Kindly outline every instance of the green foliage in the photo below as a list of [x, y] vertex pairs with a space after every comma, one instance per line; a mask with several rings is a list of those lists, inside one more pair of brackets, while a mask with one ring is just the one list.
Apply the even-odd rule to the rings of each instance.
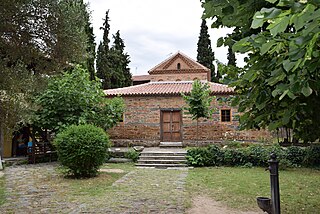
[[246, 151], [247, 158], [247, 162], [251, 163], [254, 166], [261, 166], [265, 167], [268, 166], [268, 162], [267, 162], [270, 158], [270, 153], [271, 151], [267, 148], [263, 146], [259, 145], [255, 145], [248, 147]]
[[90, 17], [91, 19], [90, 12], [86, 11], [87, 12], [85, 17], [86, 21], [85, 27], [85, 31], [87, 35], [87, 45], [86, 50], [87, 54], [86, 67], [90, 75], [90, 80], [95, 80], [95, 69], [94, 65], [96, 54], [95, 50], [96, 46], [94, 33], [93, 32], [93, 27], [91, 26]]
[[71, 63], [82, 63], [87, 57], [85, 44], [86, 44], [87, 37], [84, 31], [85, 23], [86, 5], [83, 4], [82, 0], [39, 0], [35, 1], [29, 0], [17, 1], [19, 0], [2, 0], [0, 8], [0, 127], [11, 130], [18, 124], [30, 124], [30, 118], [31, 112], [34, 107], [31, 98], [36, 92], [41, 92], [45, 89], [48, 75], [59, 73], [62, 70], [69, 67]]
[[304, 159], [304, 164], [308, 166], [311, 166], [320, 167], [320, 147], [319, 145], [315, 145], [306, 148], [306, 155]]
[[105, 162], [107, 155], [107, 150], [110, 145], [108, 136], [103, 129], [96, 127], [92, 125], [73, 125], [68, 127], [63, 131], [58, 134], [54, 141], [58, 154], [58, 159], [62, 165], [68, 169], [68, 173], [77, 177], [91, 177], [96, 175], [100, 166]]
[[217, 82], [219, 78], [218, 74], [216, 74], [214, 73], [215, 69], [213, 62], [215, 58], [214, 53], [212, 50], [210, 37], [208, 33], [208, 29], [205, 18], [204, 20], [203, 18], [202, 21], [201, 28], [199, 38], [197, 45], [197, 61], [201, 64], [205, 66], [211, 70], [211, 81]]
[[133, 162], [137, 162], [137, 161], [139, 158], [140, 153], [131, 148], [124, 154], [125, 158], [131, 159]]
[[239, 111], [244, 113], [240, 117], [241, 129], [259, 128], [268, 127], [271, 131], [281, 127], [293, 128], [295, 138], [300, 138], [306, 141], [314, 141], [319, 139], [320, 133], [320, 117], [317, 111], [319, 104], [320, 76], [319, 69], [320, 63], [318, 59], [320, 54], [319, 41], [320, 30], [319, 23], [320, 19], [319, 12], [320, 4], [316, 1], [256, 1], [252, 0], [244, 1], [237, 0], [233, 1], [213, 1], [205, 0], [203, 5], [205, 9], [204, 18], [217, 18], [212, 27], [235, 27], [234, 33], [223, 39], [223, 43], [227, 45], [233, 41], [237, 41], [233, 46], [233, 51], [250, 54], [245, 70], [239, 77], [234, 79], [231, 85], [235, 87], [236, 92], [240, 95], [234, 103], [239, 106]]
[[223, 83], [224, 84], [228, 84], [234, 81], [235, 78], [236, 80], [243, 71], [243, 69], [232, 65], [224, 65], [223, 63], [219, 62], [218, 63], [218, 70], [220, 77], [219, 82]]
[[122, 98], [106, 99], [98, 81], [90, 81], [88, 72], [79, 66], [77, 66], [69, 72], [65, 72], [63, 76], [51, 77], [49, 80], [48, 88], [41, 94], [36, 97], [35, 102], [38, 106], [38, 108], [35, 112], [33, 124], [41, 128], [44, 128], [55, 132], [68, 126], [74, 124], [78, 124], [91, 123], [106, 129], [115, 125], [120, 119], [124, 109], [124, 104]]
[[225, 152], [224, 153], [223, 164], [227, 166], [241, 166], [247, 163], [246, 160], [247, 157], [243, 149], [227, 149], [223, 151]]
[[320, 167], [320, 146], [312, 146], [307, 148], [293, 147], [289, 147], [285, 149], [279, 146], [272, 146], [252, 145], [247, 147], [229, 147], [221, 149], [217, 146], [213, 146], [196, 148], [192, 148], [187, 151], [187, 156], [188, 164], [194, 166], [242, 166], [247, 167], [252, 166], [265, 167], [269, 166], [268, 162], [271, 153], [275, 153], [279, 162], [279, 168], [282, 169], [295, 166], [301, 166]]
[[209, 87], [208, 83], [203, 84], [200, 80], [196, 80], [193, 82], [192, 89], [190, 95], [188, 95], [182, 94], [183, 98], [187, 104], [188, 106], [185, 108], [192, 118], [192, 120], [197, 120], [197, 140], [198, 138], [198, 122], [199, 118], [209, 118], [212, 113], [214, 109], [210, 108], [212, 99], [215, 98], [210, 95], [211, 91]]
[[211, 91], [208, 84], [207, 83], [203, 84], [200, 80], [196, 80], [193, 82], [192, 89], [190, 95], [187, 95], [183, 94], [183, 98], [186, 102], [188, 106], [188, 107], [185, 108], [189, 114], [191, 114], [193, 120], [196, 120], [203, 117], [204, 118], [209, 118], [213, 111], [210, 107], [212, 99], [215, 98], [210, 95]]
[[214, 145], [210, 145], [209, 147], [198, 147], [190, 149], [187, 152], [186, 158], [189, 165], [196, 166], [219, 166], [222, 162], [223, 158], [223, 154], [218, 146]]
[[293, 146], [291, 146], [287, 148], [286, 155], [286, 159], [288, 159], [291, 163], [299, 166], [300, 164], [301, 166], [306, 156], [306, 149], [301, 147]]
[[109, 43], [110, 41], [108, 37], [110, 29], [109, 20], [109, 11], [107, 11], [105, 21], [102, 28], [104, 31], [103, 37], [103, 41], [99, 44], [97, 52], [97, 62], [96, 60], [97, 68], [97, 75], [102, 81], [104, 89], [114, 88], [118, 88], [132, 85], [132, 75], [129, 68], [130, 58], [128, 54], [124, 52], [124, 42], [121, 38], [118, 30], [115, 35], [113, 35], [114, 42], [113, 46], [109, 49]]

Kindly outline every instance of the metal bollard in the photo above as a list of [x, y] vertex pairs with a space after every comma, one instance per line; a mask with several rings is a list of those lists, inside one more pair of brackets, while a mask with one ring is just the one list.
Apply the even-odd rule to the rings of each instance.
[[265, 212], [269, 214], [280, 214], [280, 202], [279, 183], [279, 179], [278, 168], [279, 162], [276, 158], [276, 154], [272, 153], [270, 156], [271, 159], [268, 162], [270, 167], [266, 170], [269, 170], [270, 174], [271, 197], [271, 199], [266, 197], [257, 197], [257, 203], [259, 207], [260, 208]]
[[272, 158], [268, 161], [269, 163], [270, 178], [271, 190], [271, 196], [272, 208], [273, 214], [280, 214], [280, 200], [279, 176], [278, 170], [279, 166], [279, 162], [276, 158], [276, 154], [272, 153], [270, 157]]

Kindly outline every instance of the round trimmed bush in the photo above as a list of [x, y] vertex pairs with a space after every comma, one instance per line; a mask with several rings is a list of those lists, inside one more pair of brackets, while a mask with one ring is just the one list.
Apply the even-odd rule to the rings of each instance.
[[68, 173], [78, 178], [81, 177], [91, 177], [96, 176], [99, 168], [105, 161], [107, 157], [107, 150], [110, 146], [109, 137], [103, 129], [87, 124], [89, 125], [73, 125], [66, 128], [65, 130], [58, 134], [54, 141], [58, 154], [58, 159], [64, 167], [68, 168]]

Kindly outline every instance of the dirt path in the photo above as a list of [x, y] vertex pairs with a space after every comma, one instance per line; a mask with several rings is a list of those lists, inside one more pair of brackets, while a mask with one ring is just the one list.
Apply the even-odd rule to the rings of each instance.
[[262, 212], [253, 212], [249, 211], [247, 212], [243, 212], [231, 209], [225, 206], [219, 202], [215, 201], [212, 199], [208, 197], [204, 196], [198, 196], [192, 199], [192, 208], [187, 211], [187, 214], [259, 214], [264, 212], [260, 211]]

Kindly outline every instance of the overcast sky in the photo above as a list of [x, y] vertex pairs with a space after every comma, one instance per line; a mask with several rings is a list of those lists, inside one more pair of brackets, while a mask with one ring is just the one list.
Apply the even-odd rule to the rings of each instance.
[[[125, 50], [130, 56], [131, 64], [130, 62], [131, 74], [136, 75], [146, 74], [149, 70], [173, 54], [179, 51], [196, 60], [198, 38], [200, 33], [201, 17], [203, 10], [199, 0], [84, 0], [88, 2], [92, 13], [92, 22], [97, 45], [102, 40], [103, 30], [98, 29], [103, 25], [106, 11], [110, 9], [109, 15], [110, 21], [110, 32], [109, 39], [118, 30], [120, 30], [120, 34], [126, 46]], [[224, 63], [227, 63], [227, 48], [216, 48], [216, 40], [227, 33], [231, 33], [231, 29], [221, 29], [217, 30], [209, 28], [209, 32], [216, 59]], [[238, 59], [238, 64], [241, 64], [242, 59]], [[210, 20], [206, 20], [209, 27], [210, 25]]]

